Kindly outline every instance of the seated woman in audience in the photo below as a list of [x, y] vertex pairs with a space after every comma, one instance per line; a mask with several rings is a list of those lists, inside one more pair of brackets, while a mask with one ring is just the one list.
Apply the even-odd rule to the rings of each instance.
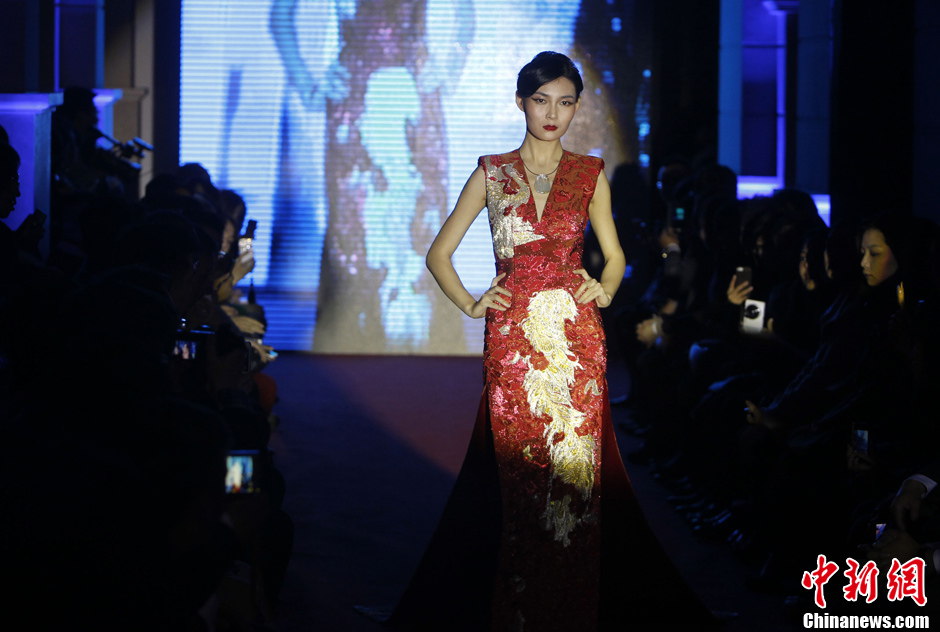
[[670, 297], [659, 312], [636, 325], [634, 334], [641, 348], [631, 369], [634, 416], [649, 429], [644, 437], [644, 449], [628, 457], [637, 462], [645, 461], [651, 458], [664, 462], [674, 456], [686, 411], [699, 393], [689, 378], [688, 350], [693, 341], [727, 326], [728, 318], [716, 318], [716, 313], [726, 308], [714, 299], [714, 279], [735, 258], [738, 212], [735, 200], [698, 194], [699, 201], [692, 214], [686, 218], [682, 232], [681, 260], [672, 285], [662, 285]]
[[[898, 315], [903, 311], [898, 291], [916, 267], [912, 258], [912, 220], [900, 214], [886, 214], [866, 223], [858, 232], [859, 262], [864, 282], [861, 291], [845, 294], [835, 301], [824, 319], [819, 349], [796, 377], [764, 408], [747, 401], [749, 427], [744, 430], [739, 455], [751, 467], [742, 474], [763, 482], [754, 496], [757, 513], [755, 532], [761, 533], [775, 563], [766, 567], [765, 577], [780, 577], [812, 562], [813, 555], [823, 551], [842, 551], [857, 502], [877, 492], [902, 460], [921, 440], [913, 420], [910, 366], [896, 348], [894, 330]], [[800, 528], [813, 515], [813, 530]], [[761, 452], [762, 460], [751, 458]]]
[[782, 388], [793, 377], [815, 349], [820, 316], [831, 301], [831, 282], [825, 274], [823, 258], [826, 233], [814, 232], [803, 239], [803, 246], [798, 266], [799, 278], [774, 288], [766, 302], [764, 330], [756, 333], [740, 332], [740, 326], [745, 300], [752, 295], [753, 286], [746, 280], [739, 282], [736, 274], [732, 274], [724, 302], [724, 312], [716, 312], [716, 317], [727, 320], [725, 337], [698, 340], [689, 349], [689, 362], [695, 382], [708, 386], [689, 413], [689, 422], [682, 436], [683, 471], [691, 478], [697, 493], [726, 504], [740, 491], [734, 476], [735, 435], [741, 430], [740, 401], [745, 395], [760, 391], [766, 392]]
[[766, 406], [760, 407], [747, 401], [749, 422], [773, 428], [803, 425], [822, 418], [843, 399], [846, 391], [851, 391], [861, 361], [868, 354], [871, 337], [885, 331], [890, 318], [898, 309], [897, 286], [903, 280], [899, 257], [905, 257], [910, 240], [909, 220], [894, 215], [887, 215], [865, 225], [859, 232], [860, 270], [865, 283], [864, 291], [849, 291], [842, 294], [825, 313], [822, 325], [820, 346], [793, 381]]
[[[755, 359], [755, 351], [747, 349], [752, 341], [739, 339], [739, 333], [744, 303], [748, 298], [767, 302], [781, 288], [800, 281], [797, 276], [800, 233], [810, 223], [796, 213], [784, 213], [783, 194], [773, 197], [750, 200], [743, 204], [718, 198], [705, 198], [696, 210], [697, 228], [708, 255], [707, 300], [701, 301], [695, 310], [678, 318], [655, 317], [637, 327], [637, 337], [648, 342], [653, 339], [652, 332], [656, 331], [656, 344], [671, 344], [684, 339], [684, 347], [689, 350], [695, 342], [693, 372], [699, 385], [705, 386], [734, 372], [748, 370]], [[739, 240], [741, 216], [748, 217], [742, 244]], [[788, 195], [799, 200], [801, 192], [791, 190]], [[811, 198], [806, 197], [815, 213]]]
[[940, 373], [936, 359], [940, 351], [940, 338], [936, 326], [940, 308], [940, 277], [937, 273], [940, 262], [940, 226], [926, 218], [912, 218], [913, 227], [910, 257], [904, 264], [907, 271], [897, 289], [899, 309], [892, 317], [886, 338], [881, 343], [886, 355], [891, 352], [894, 361], [879, 371], [872, 371], [860, 390], [864, 393], [855, 405], [853, 428], [869, 435], [868, 450], [862, 454], [854, 444], [849, 450], [850, 464], [874, 483], [869, 500], [893, 496], [897, 481], [913, 472], [935, 471], [937, 447], [940, 443], [940, 426], [936, 423], [937, 409], [935, 389]]
[[820, 319], [833, 300], [835, 288], [825, 269], [825, 248], [828, 230], [816, 230], [803, 237], [798, 268], [800, 278], [776, 287], [768, 299], [766, 329], [796, 349], [810, 356], [818, 346]]
[[[266, 321], [263, 308], [259, 305], [248, 302], [236, 287], [254, 268], [255, 264], [253, 244], [253, 237], [240, 233], [245, 218], [246, 210], [244, 200], [232, 190], [221, 190], [219, 194], [222, 215], [225, 225], [222, 240], [222, 251], [227, 254], [223, 259], [225, 265], [217, 281], [215, 289], [216, 297], [225, 311], [242, 331], [253, 339], [260, 339], [266, 329]], [[259, 349], [263, 354], [268, 355], [271, 349]]]

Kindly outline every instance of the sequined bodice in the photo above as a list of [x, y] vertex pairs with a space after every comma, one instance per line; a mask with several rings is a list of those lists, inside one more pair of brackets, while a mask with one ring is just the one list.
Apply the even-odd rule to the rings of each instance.
[[486, 176], [488, 214], [492, 233], [498, 273], [507, 272], [505, 284], [544, 289], [554, 286], [567, 286], [573, 279], [572, 272], [581, 267], [584, 231], [588, 220], [588, 208], [603, 161], [598, 158], [563, 152], [540, 222], [524, 166], [517, 150], [507, 154], [482, 157], [480, 161]]

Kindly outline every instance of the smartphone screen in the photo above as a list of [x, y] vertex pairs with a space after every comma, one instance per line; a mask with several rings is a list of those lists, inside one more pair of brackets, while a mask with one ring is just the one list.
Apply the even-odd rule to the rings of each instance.
[[177, 335], [172, 352], [172, 358], [180, 360], [195, 360], [203, 355], [204, 344], [214, 332], [209, 328], [203, 327], [192, 329], [187, 329], [182, 327], [177, 329]]
[[173, 356], [185, 360], [189, 360], [196, 359], [198, 352], [198, 343], [194, 340], [178, 339], [175, 343], [173, 351]]
[[745, 299], [741, 317], [741, 330], [746, 333], [751, 333], [758, 334], [763, 331], [765, 322], [765, 302], [751, 299]]
[[260, 492], [256, 480], [256, 458], [258, 454], [258, 450], [229, 451], [226, 461], [225, 493], [230, 494], [246, 494]]
[[869, 434], [867, 430], [861, 429], [854, 429], [852, 437], [852, 447], [858, 452], [865, 454], [867, 454], [869, 449]]
[[239, 254], [243, 254], [252, 248], [253, 240], [257, 225], [257, 220], [249, 220], [244, 234], [238, 239], [238, 246]]

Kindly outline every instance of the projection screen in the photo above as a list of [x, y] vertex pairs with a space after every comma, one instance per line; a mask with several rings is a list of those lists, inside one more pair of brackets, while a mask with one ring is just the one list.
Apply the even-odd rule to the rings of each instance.
[[[515, 0], [183, 0], [182, 19], [180, 162], [198, 162], [208, 169], [216, 186], [235, 190], [245, 198], [249, 217], [259, 222], [255, 241], [256, 267], [241, 289], [251, 281], [270, 321], [265, 341], [279, 349], [336, 353], [477, 355], [482, 350], [482, 321], [468, 319], [447, 300], [425, 268], [423, 256], [481, 155], [515, 150], [524, 138], [524, 120], [513, 99], [517, 70], [542, 49], [567, 53], [581, 69], [586, 85], [582, 107], [563, 143], [568, 150], [604, 157], [609, 177], [620, 163], [648, 164], [650, 58], [648, 0]], [[454, 265], [471, 294], [487, 289], [495, 269], [487, 216], [481, 212], [454, 258]]]

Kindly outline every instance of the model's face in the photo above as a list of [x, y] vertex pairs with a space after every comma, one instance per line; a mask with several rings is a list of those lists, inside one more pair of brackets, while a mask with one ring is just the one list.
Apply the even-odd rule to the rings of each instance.
[[869, 229], [864, 232], [861, 242], [861, 251], [862, 255], [861, 266], [867, 284], [873, 287], [880, 284], [895, 274], [898, 269], [898, 264], [891, 249], [886, 243], [883, 233], [877, 229]]
[[534, 93], [526, 98], [516, 97], [517, 106], [525, 113], [526, 122], [528, 133], [540, 140], [549, 141], [560, 139], [566, 132], [572, 120], [580, 105], [573, 82], [565, 77], [560, 77], [552, 81], [544, 84]]

